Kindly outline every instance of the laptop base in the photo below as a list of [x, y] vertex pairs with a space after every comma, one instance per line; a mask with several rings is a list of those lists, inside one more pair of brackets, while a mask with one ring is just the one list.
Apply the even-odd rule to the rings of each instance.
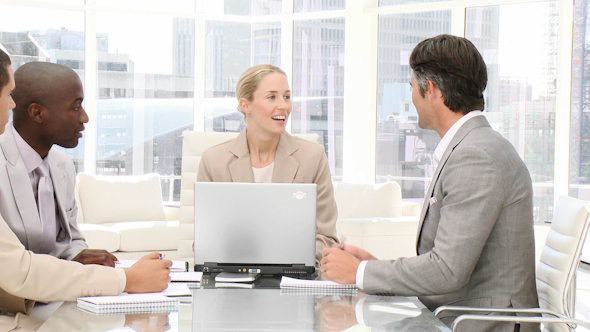
[[210, 263], [208, 262], [203, 264], [195, 264], [194, 271], [202, 272], [206, 274], [225, 272], [236, 273], [258, 273], [268, 275], [283, 275], [293, 277], [302, 277], [309, 276], [315, 273], [315, 266], [306, 266], [303, 264], [284, 265], [264, 264], [226, 264]]

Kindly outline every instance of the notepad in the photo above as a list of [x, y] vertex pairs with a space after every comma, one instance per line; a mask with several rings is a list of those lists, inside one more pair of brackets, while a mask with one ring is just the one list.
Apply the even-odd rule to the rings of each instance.
[[[187, 271], [188, 264], [186, 261], [176, 260], [172, 260], [172, 266], [170, 267], [170, 271], [173, 272], [183, 272]], [[137, 262], [137, 260], [131, 259], [121, 259], [117, 262], [116, 263], [115, 268], [120, 268], [125, 269], [130, 268], [133, 264]]]
[[172, 298], [159, 294], [127, 294], [125, 293], [117, 296], [107, 296], [81, 297], [77, 299], [77, 306], [82, 309], [98, 314], [134, 312], [141, 312], [148, 311], [152, 309], [159, 311], [172, 311], [177, 310], [179, 301], [178, 299]]
[[281, 289], [328, 289], [351, 290], [357, 289], [357, 284], [340, 284], [332, 281], [324, 280], [309, 280], [292, 278], [283, 276], [281, 279], [280, 286]]
[[260, 277], [260, 274], [246, 273], [236, 273], [222, 272], [215, 276], [215, 279], [216, 283], [220, 282], [237, 283], [250, 283], [254, 281]]
[[254, 287], [254, 284], [252, 283], [236, 282], [215, 282], [215, 287], [218, 288], [245, 288], [250, 289]]
[[187, 284], [185, 283], [169, 283], [167, 288], [161, 292], [156, 294], [158, 294], [163, 295], [171, 297], [180, 296], [191, 296], [192, 294]]
[[348, 289], [326, 288], [283, 288], [279, 290], [281, 296], [297, 295], [321, 295], [319, 296], [328, 295], [351, 296], [356, 296], [358, 293], [358, 289], [354, 288], [355, 289]]
[[201, 282], [203, 273], [201, 272], [172, 272], [170, 273], [171, 281], [174, 282]]

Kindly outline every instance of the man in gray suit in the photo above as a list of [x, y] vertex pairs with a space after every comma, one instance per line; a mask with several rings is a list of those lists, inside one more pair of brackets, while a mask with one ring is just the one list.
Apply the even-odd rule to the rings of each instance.
[[77, 224], [77, 208], [75, 200], [75, 169], [72, 161], [65, 152], [53, 148], [54, 144], [67, 148], [76, 147], [88, 117], [82, 105], [84, 95], [81, 81], [76, 73], [68, 67], [52, 63], [40, 62], [32, 62], [23, 65], [14, 72], [16, 87], [12, 94], [16, 106], [13, 110], [13, 122], [0, 137], [0, 209], [2, 216], [24, 246], [31, 251], [86, 264], [115, 265], [116, 257], [106, 251], [89, 249]]
[[[324, 278], [342, 283], [355, 283], [369, 294], [391, 294], [417, 297], [431, 310], [443, 305], [508, 308], [538, 307], [535, 279], [535, 266], [532, 199], [533, 193], [529, 172], [512, 145], [490, 126], [482, 112], [484, 108], [483, 92], [487, 84], [487, 70], [482, 57], [473, 44], [465, 38], [448, 35], [440, 35], [420, 42], [410, 55], [412, 98], [418, 112], [420, 128], [435, 130], [442, 139], [434, 153], [440, 160], [426, 195], [420, 219], [417, 240], [417, 256], [382, 262], [364, 250], [350, 245], [324, 249], [321, 268]], [[511, 323], [489, 323], [478, 322], [461, 324], [463, 331], [514, 331], [516, 327]], [[539, 331], [539, 325], [521, 324], [520, 331]], [[446, 312], [442, 319], [449, 326], [457, 312]]]

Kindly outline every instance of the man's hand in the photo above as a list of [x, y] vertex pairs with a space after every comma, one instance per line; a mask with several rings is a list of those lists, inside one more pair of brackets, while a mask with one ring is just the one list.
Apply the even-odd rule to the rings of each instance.
[[344, 296], [340, 296], [340, 299], [326, 302], [320, 302], [319, 306], [320, 318], [320, 326], [322, 327], [322, 331], [329, 332], [334, 332], [343, 331], [358, 323], [356, 318], [355, 307], [357, 299], [353, 297]]
[[127, 279], [126, 283], [125, 292], [132, 293], [143, 293], [160, 292], [167, 288], [171, 279], [169, 275], [172, 264], [172, 260], [159, 259], [159, 254], [155, 252], [144, 256], [140, 259], [128, 269], [125, 270]]
[[340, 246], [336, 244], [332, 247], [337, 247], [345, 251], [355, 257], [359, 260], [361, 261], [370, 260], [377, 260], [377, 258], [365, 250], [350, 244], [343, 244]]
[[322, 273], [322, 278], [343, 284], [356, 284], [356, 272], [360, 263], [360, 261], [355, 257], [341, 249], [333, 247], [334, 248], [326, 248], [322, 250], [322, 257], [320, 269]]
[[356, 284], [356, 273], [361, 260], [375, 260], [376, 258], [365, 250], [349, 244], [340, 245], [336, 244], [331, 248], [327, 248], [322, 251], [322, 257], [320, 269], [322, 273], [322, 278], [344, 284]]
[[99, 249], [85, 249], [72, 259], [72, 261], [76, 261], [86, 265], [89, 264], [94, 264], [115, 267], [115, 262], [119, 260], [116, 257], [105, 250]]

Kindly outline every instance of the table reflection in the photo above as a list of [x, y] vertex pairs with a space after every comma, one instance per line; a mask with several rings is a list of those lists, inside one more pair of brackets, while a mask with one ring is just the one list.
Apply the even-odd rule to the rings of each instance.
[[192, 302], [181, 303], [177, 312], [134, 313], [107, 315], [98, 315], [83, 311], [77, 308], [74, 302], [64, 304], [52, 315], [38, 331], [128, 331], [147, 332], [178, 331], [186, 332], [201, 331], [339, 331], [405, 331], [410, 332], [451, 331], [415, 298], [379, 296], [370, 296], [361, 291], [344, 293], [317, 293], [287, 292], [276, 289], [232, 289], [199, 288], [193, 290]]

